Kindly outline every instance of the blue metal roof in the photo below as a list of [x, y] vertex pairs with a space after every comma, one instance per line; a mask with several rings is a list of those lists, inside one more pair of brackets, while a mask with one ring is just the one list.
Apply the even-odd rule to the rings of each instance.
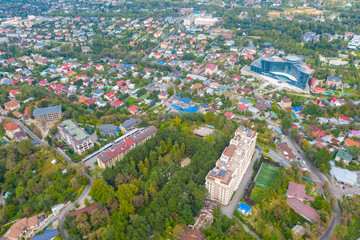
[[183, 97], [185, 98], [180, 98], [179, 100], [187, 104], [189, 104], [193, 101], [188, 97]]
[[295, 112], [303, 110], [302, 109], [302, 107], [300, 106], [296, 106], [298, 107], [294, 107], [293, 109]]
[[57, 236], [58, 232], [58, 230], [56, 229], [46, 229], [44, 232], [44, 233], [37, 235], [31, 238], [31, 240], [48, 240], [53, 238]]
[[249, 212], [251, 209], [251, 207], [244, 203], [240, 203], [239, 206], [239, 210], [245, 210], [243, 211]]
[[183, 111], [190, 113], [194, 113], [199, 111], [200, 110], [196, 107], [190, 107], [186, 109]]
[[57, 112], [61, 112], [61, 107], [59, 104], [58, 106], [54, 106], [50, 107], [42, 108], [35, 109], [33, 112], [33, 116], [47, 114]]
[[176, 109], [181, 110], [182, 108], [183, 107], [173, 104], [171, 106]]

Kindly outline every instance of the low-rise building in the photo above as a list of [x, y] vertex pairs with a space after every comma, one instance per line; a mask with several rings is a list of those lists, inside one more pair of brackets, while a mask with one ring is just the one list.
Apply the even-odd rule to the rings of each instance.
[[130, 138], [127, 138], [108, 149], [102, 153], [97, 157], [97, 162], [99, 167], [103, 169], [107, 167], [113, 166], [117, 161], [121, 160], [128, 151], [132, 149], [136, 146], [135, 142]]
[[297, 213], [309, 221], [313, 222], [317, 222], [320, 221], [320, 216], [316, 211], [316, 210], [309, 206], [304, 203], [304, 200], [310, 201], [314, 201], [314, 197], [307, 195], [305, 189], [305, 185], [292, 182], [289, 182], [289, 184], [287, 194], [287, 198], [286, 203]]
[[327, 87], [335, 87], [337, 89], [339, 88], [342, 81], [342, 79], [335, 76], [331, 76], [327, 77], [326, 83]]
[[211, 75], [215, 74], [218, 70], [218, 69], [217, 65], [208, 63], [207, 65], [206, 63], [205, 71], [205, 75]]
[[141, 120], [140, 118], [134, 119], [135, 118], [131, 118], [125, 121], [120, 125], [120, 130], [121, 128], [122, 133], [126, 133], [134, 129], [136, 126]]
[[118, 133], [120, 129], [119, 127], [112, 124], [105, 124], [100, 126], [99, 127], [99, 132], [100, 136], [104, 136], [113, 137], [117, 136]]
[[59, 131], [59, 135], [61, 139], [65, 141], [67, 145], [73, 149], [76, 153], [80, 155], [82, 154], [93, 147], [94, 145], [93, 141], [91, 140], [89, 135], [83, 130], [77, 126], [77, 124], [70, 120], [65, 120], [57, 125]]
[[349, 171], [349, 170], [334, 166], [333, 165], [329, 173], [331, 177], [335, 179], [338, 183], [346, 185], [352, 187], [356, 186], [360, 186], [360, 182], [358, 180], [358, 176], [357, 172], [353, 171]]
[[12, 100], [4, 104], [6, 110], [15, 111], [13, 110], [18, 110], [20, 107], [20, 103], [14, 100]]
[[336, 152], [335, 156], [335, 160], [338, 161], [343, 161], [347, 166], [352, 160], [353, 156], [349, 153], [340, 149]]
[[288, 144], [284, 142], [280, 142], [278, 145], [279, 148], [282, 154], [285, 156], [286, 160], [290, 161], [291, 160], [295, 159], [295, 154], [294, 156], [292, 149], [287, 145]]
[[156, 127], [152, 126], [149, 126], [145, 128], [136, 133], [132, 138], [136, 145], [141, 145], [146, 141], [151, 138], [155, 136], [158, 129]]
[[34, 118], [35, 116], [36, 124], [40, 127], [46, 129], [50, 128], [52, 126], [58, 121], [61, 119], [62, 115], [62, 111], [61, 106], [51, 106], [53, 107], [39, 108], [35, 109], [33, 113]]
[[283, 96], [281, 100], [281, 104], [280, 102], [282, 108], [285, 110], [288, 110], [292, 108], [291, 106], [292, 102], [291, 101], [288, 97], [284, 96]]
[[47, 214], [43, 213], [29, 218], [25, 217], [25, 218], [19, 220], [11, 226], [9, 230], [4, 235], [5, 239], [12, 240], [16, 240], [30, 236], [44, 221], [46, 219], [46, 215]]
[[100, 154], [97, 158], [97, 162], [99, 167], [103, 169], [107, 167], [113, 166], [116, 162], [121, 160], [125, 155], [125, 154], [136, 146], [141, 145], [147, 140], [156, 135], [157, 129], [153, 126], [149, 126], [139, 131], [130, 138], [126, 138]]
[[14, 134], [21, 131], [20, 127], [16, 123], [12, 122], [8, 122], [4, 124], [4, 128], [6, 132], [6, 135], [11, 139], [15, 138], [14, 137]]

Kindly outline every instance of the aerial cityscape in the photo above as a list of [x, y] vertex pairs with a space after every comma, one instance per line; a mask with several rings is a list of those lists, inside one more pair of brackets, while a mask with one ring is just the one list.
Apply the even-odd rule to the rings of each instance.
[[101, 240], [166, 240], [170, 239], [191, 240], [289, 240], [360, 240], [360, 1], [356, 0], [300, 0], [130, 0], [0, 0], [0, 240]]

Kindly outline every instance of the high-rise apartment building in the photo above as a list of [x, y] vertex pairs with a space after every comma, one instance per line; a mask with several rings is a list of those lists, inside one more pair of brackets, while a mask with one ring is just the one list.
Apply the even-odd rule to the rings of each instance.
[[209, 193], [210, 198], [217, 201], [223, 205], [228, 205], [229, 202], [233, 194], [238, 187], [251, 161], [255, 149], [257, 134], [255, 131], [241, 127], [236, 130], [234, 138], [230, 140], [230, 145], [223, 151], [222, 156], [218, 160], [215, 167], [207, 174], [205, 185]]

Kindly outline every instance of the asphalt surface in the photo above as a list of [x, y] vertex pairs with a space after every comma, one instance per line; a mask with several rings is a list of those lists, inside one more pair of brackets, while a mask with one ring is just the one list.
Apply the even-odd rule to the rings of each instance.
[[42, 142], [42, 140], [38, 138], [35, 134], [26, 127], [20, 120], [7, 117], [2, 117], [0, 118], [10, 120], [12, 121], [19, 125], [28, 135], [36, 141]]
[[[161, 43], [162, 43], [166, 41], [166, 42], [173, 36], [178, 32], [181, 22], [181, 20], [177, 22], [177, 24], [176, 29], [160, 41], [158, 45], [151, 50], [151, 52], [155, 52], [159, 47], [160, 49]], [[148, 56], [149, 55], [145, 55], [141, 60], [141, 61], [145, 61]]]
[[320, 239], [321, 240], [326, 240], [330, 239], [331, 235], [332, 232], [335, 226], [335, 225], [340, 223], [340, 210], [337, 201], [336, 202], [336, 207], [335, 205], [336, 210], [335, 215], [332, 220], [328, 228], [325, 232]]
[[64, 158], [70, 165], [74, 165], [75, 164], [71, 159], [64, 151], [59, 148], [55, 148], [56, 152]]
[[90, 182], [86, 187], [82, 194], [80, 195], [76, 201], [71, 203], [67, 206], [60, 212], [58, 217], [59, 221], [59, 225], [61, 234], [63, 237], [64, 238], [68, 237], [68, 235], [65, 229], [62, 228], [62, 225], [65, 219], [65, 215], [71, 210], [75, 208], [75, 202], [76, 202], [80, 205], [81, 203], [87, 196], [89, 194], [92, 183], [92, 181], [90, 181]]
[[255, 148], [255, 153], [244, 176], [243, 177], [238, 188], [229, 204], [226, 206], [221, 206], [221, 212], [229, 218], [232, 219], [233, 217], [234, 212], [238, 205], [241, 198], [250, 179], [253, 171], [253, 166], [255, 162], [255, 160], [259, 158], [260, 156], [260, 152], [256, 149]]

